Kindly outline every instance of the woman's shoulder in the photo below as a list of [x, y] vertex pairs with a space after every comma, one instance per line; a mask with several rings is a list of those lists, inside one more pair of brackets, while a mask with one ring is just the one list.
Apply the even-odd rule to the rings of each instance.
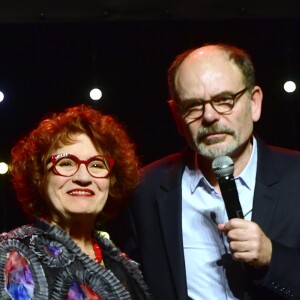
[[11, 239], [25, 239], [33, 235], [34, 234], [38, 234], [38, 232], [39, 230], [35, 227], [29, 224], [27, 224], [22, 226], [21, 226], [11, 230], [12, 231], [6, 232], [4, 232], [0, 234], [0, 242]]

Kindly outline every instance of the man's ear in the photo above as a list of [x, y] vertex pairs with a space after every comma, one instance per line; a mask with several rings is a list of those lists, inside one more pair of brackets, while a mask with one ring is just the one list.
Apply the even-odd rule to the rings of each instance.
[[252, 118], [253, 122], [257, 122], [260, 119], [262, 107], [263, 93], [260, 87], [259, 86], [255, 86], [252, 90], [251, 100], [252, 110]]
[[172, 113], [174, 119], [176, 123], [177, 129], [179, 133], [182, 137], [185, 137], [184, 131], [182, 118], [180, 117], [178, 109], [174, 100], [173, 99], [169, 99], [171, 100], [168, 100], [168, 104]]

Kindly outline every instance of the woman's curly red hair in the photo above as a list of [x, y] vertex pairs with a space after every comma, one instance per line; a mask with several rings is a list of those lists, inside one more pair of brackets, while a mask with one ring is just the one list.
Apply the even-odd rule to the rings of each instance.
[[126, 203], [126, 199], [129, 193], [135, 188], [139, 181], [138, 168], [139, 170], [139, 161], [135, 153], [135, 145], [130, 139], [123, 125], [110, 115], [105, 115], [98, 111], [85, 105], [80, 105], [67, 109], [61, 113], [55, 113], [49, 118], [43, 120], [38, 127], [17, 143], [11, 150], [12, 160], [10, 166], [10, 173], [12, 177], [12, 182], [18, 198], [25, 213], [31, 217], [44, 217], [48, 215], [49, 211], [47, 207], [45, 196], [45, 181], [48, 175], [47, 166], [47, 161], [52, 151], [60, 147], [61, 145], [72, 144], [72, 135], [80, 133], [84, 133], [90, 138], [97, 149], [101, 150], [104, 155], [110, 156], [116, 161], [110, 176], [110, 183], [109, 196], [106, 204], [97, 221], [103, 221], [112, 217], [119, 213]]

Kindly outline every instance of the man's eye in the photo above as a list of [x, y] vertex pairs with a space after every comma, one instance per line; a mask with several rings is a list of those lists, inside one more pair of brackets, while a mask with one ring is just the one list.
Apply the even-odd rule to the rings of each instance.
[[213, 100], [213, 103], [217, 104], [224, 103], [232, 102], [233, 100], [233, 99], [232, 95], [223, 95], [225, 96], [218, 97]]
[[191, 107], [187, 112], [202, 111], [203, 107], [204, 106], [193, 106], [195, 107]]
[[192, 103], [188, 104], [182, 107], [182, 111], [185, 113], [186, 113], [192, 110], [197, 110], [202, 109], [202, 105], [203, 107], [202, 103]]

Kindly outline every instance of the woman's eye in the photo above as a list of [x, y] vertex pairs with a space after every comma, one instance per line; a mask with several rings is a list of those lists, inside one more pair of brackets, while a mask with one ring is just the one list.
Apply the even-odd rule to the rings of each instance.
[[106, 170], [106, 164], [104, 162], [100, 161], [94, 161], [96, 162], [91, 162], [90, 167], [103, 169], [105, 168]]
[[62, 167], [65, 166], [72, 166], [76, 163], [74, 161], [67, 159], [63, 159], [59, 161], [58, 164], [58, 165]]

